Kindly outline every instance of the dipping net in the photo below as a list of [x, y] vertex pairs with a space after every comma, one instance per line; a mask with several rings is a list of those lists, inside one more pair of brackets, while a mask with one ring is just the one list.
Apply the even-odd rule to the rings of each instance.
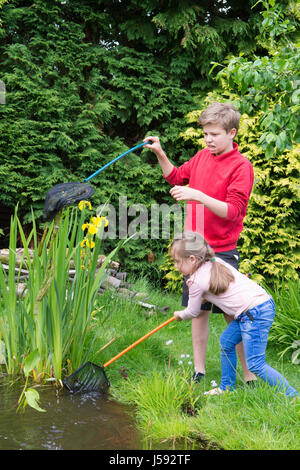
[[70, 392], [75, 393], [90, 392], [95, 391], [103, 393], [107, 392], [107, 391], [110, 386], [110, 382], [109, 382], [103, 367], [96, 365], [91, 362], [87, 362], [72, 374], [66, 378], [63, 382], [63, 384]]
[[62, 183], [55, 186], [50, 190], [48, 192], [45, 199], [43, 214], [43, 218], [47, 221], [51, 221], [59, 211], [60, 212], [64, 207], [77, 203], [82, 200], [88, 200], [94, 193], [94, 188], [90, 185], [86, 183], [76, 182], [71, 182], [67, 183]]
[[70, 391], [74, 393], [79, 392], [101, 391], [104, 392], [109, 388], [110, 384], [105, 373], [104, 368], [108, 366], [136, 346], [153, 334], [170, 323], [175, 320], [175, 316], [173, 316], [139, 339], [126, 348], [104, 364], [103, 366], [99, 366], [90, 362], [85, 363], [77, 370], [63, 381], [63, 385]]

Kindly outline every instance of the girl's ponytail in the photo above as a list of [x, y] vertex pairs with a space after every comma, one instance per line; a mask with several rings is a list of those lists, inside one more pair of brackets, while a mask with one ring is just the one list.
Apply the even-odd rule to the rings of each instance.
[[227, 267], [220, 263], [214, 260], [216, 259], [214, 258], [211, 259], [212, 264], [211, 275], [210, 279], [209, 290], [212, 294], [217, 295], [224, 293], [228, 289], [230, 282], [234, 281], [234, 277], [231, 271]]

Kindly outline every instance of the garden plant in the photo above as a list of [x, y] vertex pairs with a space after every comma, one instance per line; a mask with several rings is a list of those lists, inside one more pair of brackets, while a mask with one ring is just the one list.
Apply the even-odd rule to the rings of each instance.
[[[143, 293], [154, 305], [169, 306], [170, 317], [180, 306], [181, 278], [167, 255], [171, 236], [136, 233], [134, 238], [116, 229], [116, 238], [105, 237], [107, 219], [96, 210], [105, 201], [116, 209], [116, 221], [125, 210], [119, 202], [126, 198], [126, 217], [132, 222], [140, 207], [149, 214], [153, 205], [170, 205], [169, 189], [150, 151], [139, 151], [113, 165], [94, 180], [93, 210], [88, 201], [82, 201], [79, 207], [66, 208], [46, 225], [42, 217], [45, 193], [57, 183], [80, 181], [149, 135], [158, 135], [172, 162], [178, 166], [204, 147], [203, 135], [197, 124], [199, 114], [212, 101], [231, 101], [242, 114], [237, 140], [240, 150], [253, 164], [255, 181], [238, 247], [241, 257], [240, 270], [265, 286], [275, 300], [277, 314], [270, 332], [267, 354], [269, 363], [276, 365], [296, 388], [300, 390], [299, 207], [299, 57], [299, 8], [295, 0], [208, 1], [124, 0], [34, 0], [0, 0], [0, 176], [1, 246], [9, 249], [8, 258], [0, 258], [0, 372], [21, 379], [22, 387], [17, 411], [32, 405], [37, 413], [45, 411], [37, 387], [46, 383], [58, 392], [63, 378], [87, 360], [102, 364], [166, 319], [160, 312], [147, 314], [141, 306], [108, 290], [98, 296], [110, 262], [115, 258], [129, 274], [132, 290]], [[199, 385], [191, 384], [191, 349], [190, 326], [185, 322], [169, 325], [110, 366], [111, 397], [131, 405], [146, 448], [267, 449], [297, 449], [299, 445], [299, 402], [292, 403], [259, 381], [253, 389], [245, 386], [239, 372], [236, 392], [208, 398], [203, 393], [219, 382], [220, 372], [218, 339], [225, 326], [221, 316], [212, 316], [207, 356], [207, 375]], [[29, 273], [23, 286], [22, 267]], [[99, 254], [105, 254], [105, 261], [98, 265]], [[77, 274], [69, 280], [70, 268]]]
[[[80, 201], [80, 211], [68, 209], [57, 215], [50, 225], [45, 228], [44, 237], [39, 244], [35, 224], [27, 239], [18, 218], [17, 211], [11, 221], [8, 267], [8, 273], [1, 264], [0, 275], [1, 290], [0, 305], [0, 325], [1, 339], [5, 347], [4, 361], [7, 373], [12, 375], [24, 372], [27, 381], [29, 372], [33, 373], [35, 382], [52, 381], [61, 383], [63, 374], [79, 367], [88, 351], [86, 346], [89, 329], [93, 327], [92, 319], [96, 312], [94, 305], [101, 284], [105, 280], [106, 268], [124, 241], [120, 242], [99, 266], [99, 257], [101, 253], [102, 235], [107, 222], [105, 218], [92, 214], [90, 201]], [[28, 269], [29, 275], [22, 293], [18, 296], [19, 278], [23, 267]], [[17, 239], [22, 241], [23, 250], [18, 265], [19, 274], [16, 280]], [[71, 267], [76, 271], [74, 278], [70, 279], [69, 272]], [[33, 249], [28, 248], [33, 244]]]

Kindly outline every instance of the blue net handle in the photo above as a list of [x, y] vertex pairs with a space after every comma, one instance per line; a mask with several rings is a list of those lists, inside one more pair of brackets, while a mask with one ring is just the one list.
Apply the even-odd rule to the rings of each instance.
[[136, 150], [144, 145], [152, 143], [151, 141], [147, 141], [139, 144], [123, 153], [111, 161], [106, 164], [91, 175], [84, 180], [84, 182], [87, 182], [93, 178], [108, 167], [129, 153]]

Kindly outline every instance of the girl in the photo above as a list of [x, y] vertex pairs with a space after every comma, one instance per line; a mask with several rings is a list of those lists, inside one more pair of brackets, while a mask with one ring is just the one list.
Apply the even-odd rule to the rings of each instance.
[[236, 355], [235, 346], [242, 341], [244, 346], [246, 360], [249, 370], [272, 386], [285, 391], [287, 396], [293, 397], [299, 394], [281, 374], [266, 363], [265, 356], [268, 334], [275, 315], [275, 305], [273, 299], [263, 288], [228, 264], [219, 258], [215, 257], [214, 252], [199, 233], [186, 231], [174, 238], [170, 250], [176, 268], [184, 275], [188, 275], [189, 299], [187, 309], [173, 313], [177, 321], [192, 319], [199, 315], [201, 303], [204, 299], [218, 306], [226, 313], [235, 317], [220, 337], [222, 379], [220, 387], [212, 389], [206, 394], [222, 394], [225, 390], [234, 388], [236, 379]]

